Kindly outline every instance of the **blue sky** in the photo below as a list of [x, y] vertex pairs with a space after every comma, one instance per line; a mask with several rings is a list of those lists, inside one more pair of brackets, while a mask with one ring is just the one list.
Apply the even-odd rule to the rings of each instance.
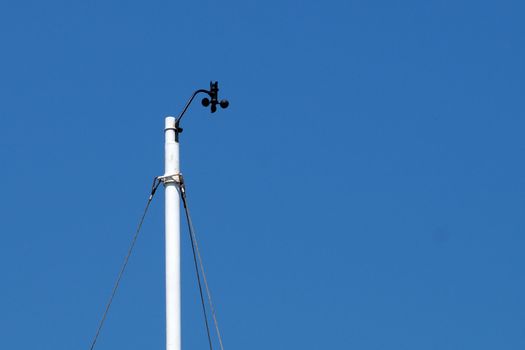
[[[87, 349], [146, 199], [152, 177], [163, 173], [163, 117], [179, 112], [193, 90], [207, 87], [210, 80], [220, 80], [220, 95], [232, 101], [229, 109], [213, 115], [196, 103], [187, 114], [181, 141], [182, 162], [194, 218], [216, 305], [226, 349], [431, 349], [521, 349], [525, 348], [524, 213], [525, 205], [524, 127], [525, 57], [525, 5], [518, 1], [207, 1], [47, 1], [0, 2], [0, 158], [1, 162], [0, 343], [6, 349]], [[96, 349], [163, 349], [164, 341], [163, 193], [158, 193]], [[207, 348], [187, 236], [183, 234], [183, 348]]]

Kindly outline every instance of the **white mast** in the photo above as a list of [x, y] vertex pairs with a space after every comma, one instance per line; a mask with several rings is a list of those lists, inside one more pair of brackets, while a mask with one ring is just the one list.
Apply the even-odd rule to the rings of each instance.
[[181, 350], [181, 294], [180, 271], [180, 211], [179, 188], [178, 184], [180, 172], [179, 161], [179, 145], [176, 127], [176, 119], [173, 117], [166, 117], [165, 122], [165, 172], [164, 176], [165, 196], [165, 231], [166, 287], [166, 350]]
[[218, 82], [210, 82], [210, 90], [199, 89], [194, 92], [178, 118], [168, 116], [165, 120], [165, 174], [160, 178], [165, 187], [165, 243], [166, 265], [166, 350], [181, 350], [181, 293], [180, 260], [180, 187], [182, 180], [179, 163], [179, 135], [182, 130], [179, 126], [180, 121], [197, 94], [204, 93], [211, 97], [202, 99], [203, 106], [209, 106], [212, 113], [216, 112], [218, 104], [223, 109], [229, 107], [229, 102], [225, 100], [218, 101]]
[[[182, 130], [178, 125], [196, 95], [200, 93], [204, 93], [211, 97], [202, 99], [202, 106], [210, 106], [211, 113], [216, 112], [218, 104], [223, 109], [229, 107], [229, 102], [225, 100], [218, 101], [218, 82], [210, 82], [210, 90], [199, 89], [193, 93], [178, 118], [170, 116], [165, 118], [165, 174], [155, 178], [150, 196], [126, 257], [101, 320], [91, 344], [90, 350], [94, 349], [98, 337], [103, 326], [109, 310], [139, 233], [147, 211], [160, 182], [164, 183], [165, 191], [165, 245], [166, 299], [166, 350], [181, 350], [181, 288], [180, 255], [180, 190], [184, 191], [182, 176], [180, 172], [179, 155], [179, 135]], [[221, 346], [222, 342], [213, 310], [212, 304], [207, 285], [208, 296]], [[206, 282], [201, 260], [201, 268], [205, 283]], [[188, 218], [188, 223], [190, 223], [189, 213], [185, 211]], [[203, 302], [204, 313], [206, 314], [205, 307]], [[209, 330], [207, 325], [208, 336], [209, 338]], [[182, 197], [185, 205], [185, 197]], [[203, 298], [201, 289], [201, 299]]]

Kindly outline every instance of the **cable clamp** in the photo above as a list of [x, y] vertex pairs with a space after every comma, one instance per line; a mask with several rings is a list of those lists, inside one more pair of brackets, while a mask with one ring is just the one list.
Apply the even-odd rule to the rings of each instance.
[[181, 185], [185, 182], [181, 173], [177, 173], [179, 174], [166, 175], [160, 176], [156, 178], [163, 183], [165, 185], [172, 183], [176, 183], [180, 185]]

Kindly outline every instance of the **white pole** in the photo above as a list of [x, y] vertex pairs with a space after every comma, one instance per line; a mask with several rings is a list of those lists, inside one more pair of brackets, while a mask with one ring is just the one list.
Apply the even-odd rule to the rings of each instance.
[[176, 137], [175, 117], [167, 117], [165, 120], [165, 172], [164, 176], [169, 176], [164, 180], [165, 188], [165, 237], [166, 271], [166, 350], [181, 350], [181, 298], [180, 275], [180, 212], [179, 189], [177, 183], [172, 180], [178, 180], [178, 176], [168, 177], [180, 174], [179, 161], [179, 143]]

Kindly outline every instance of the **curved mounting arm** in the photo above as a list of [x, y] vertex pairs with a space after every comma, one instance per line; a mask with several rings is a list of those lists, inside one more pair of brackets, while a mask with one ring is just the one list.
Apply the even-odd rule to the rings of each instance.
[[210, 106], [211, 113], [215, 113], [217, 109], [216, 105], [218, 104], [224, 109], [229, 106], [229, 102], [224, 99], [219, 102], [218, 99], [218, 92], [219, 90], [218, 85], [218, 81], [214, 82], [210, 82], [210, 90], [201, 89], [197, 90], [193, 93], [182, 111], [176, 119], [175, 123], [176, 133], [176, 138], [178, 142], [178, 134], [184, 130], [180, 126], [180, 122], [182, 118], [191, 104], [195, 97], [200, 93], [206, 93], [211, 99], [205, 98], [202, 101], [202, 105], [206, 107]]

